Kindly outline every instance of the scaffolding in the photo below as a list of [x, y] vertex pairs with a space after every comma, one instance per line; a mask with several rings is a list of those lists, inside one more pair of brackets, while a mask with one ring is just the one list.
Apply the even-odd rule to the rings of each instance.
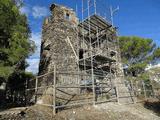
[[[65, 41], [70, 47], [74, 55], [75, 59], [74, 64], [76, 63], [78, 69], [74, 71], [58, 71], [55, 63], [54, 70], [50, 72], [40, 76], [36, 77], [35, 87], [28, 89], [30, 93], [35, 95], [35, 103], [39, 104], [53, 107], [53, 111], [55, 115], [57, 109], [65, 107], [69, 107], [86, 104], [91, 104], [95, 105], [96, 103], [100, 103], [110, 101], [117, 102], [120, 96], [118, 96], [118, 90], [116, 86], [115, 81], [117, 77], [123, 77], [122, 70], [119, 76], [117, 69], [119, 66], [120, 59], [118, 42], [116, 32], [116, 28], [113, 26], [103, 18], [97, 14], [96, 5], [96, 0], [94, 0], [93, 5], [90, 2], [90, 0], [87, 1], [87, 8], [84, 8], [83, 3], [84, 5], [84, 0], [82, 0], [82, 21], [78, 25], [75, 32], [78, 37], [74, 38], [68, 36]], [[77, 39], [78, 41], [76, 50], [72, 44], [71, 39]], [[90, 13], [90, 7], [94, 7], [94, 13], [92, 16]], [[44, 103], [40, 102], [42, 101], [44, 96], [47, 98], [48, 102]], [[88, 16], [85, 20], [84, 18], [84, 12], [87, 12]], [[42, 84], [40, 84], [45, 78], [46, 82]], [[33, 86], [32, 84], [27, 86]]]
[[[116, 47], [115, 49], [116, 44], [116, 40], [113, 39], [113, 35], [115, 35], [115, 31], [113, 31], [113, 26], [102, 18], [102, 17], [97, 15], [96, 6], [96, 0], [94, 0], [94, 14], [90, 16], [90, 1], [88, 0], [87, 7], [88, 5], [87, 10], [88, 16], [86, 19], [79, 23], [78, 27], [79, 27], [80, 48], [81, 52], [79, 53], [81, 53], [79, 61], [79, 66], [82, 72], [87, 73], [91, 75], [93, 95], [93, 104], [95, 104], [96, 98], [95, 84], [96, 84], [97, 75], [101, 76], [101, 78], [97, 78], [101, 81], [101, 85], [108, 84], [103, 80], [105, 79], [109, 81], [111, 86], [109, 87], [111, 88], [110, 90], [114, 89], [115, 87], [112, 80], [114, 79], [112, 73], [113, 75], [114, 70], [112, 69], [115, 67], [113, 63], [117, 62], [116, 61], [116, 56], [115, 58], [116, 52]], [[83, 0], [82, 1], [82, 18], [83, 20], [83, 15], [86, 9], [84, 11], [83, 4]], [[112, 64], [112, 68], [111, 66]]]

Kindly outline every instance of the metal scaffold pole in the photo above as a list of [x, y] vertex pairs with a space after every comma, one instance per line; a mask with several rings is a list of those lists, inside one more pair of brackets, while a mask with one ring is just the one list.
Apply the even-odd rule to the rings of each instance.
[[56, 113], [56, 65], [54, 65], [54, 72], [53, 85], [53, 115], [57, 114]]
[[96, 15], [97, 13], [97, 11], [96, 0], [94, 0], [94, 11]]
[[[82, 42], [83, 46], [82, 45], [83, 48], [83, 55], [85, 52], [85, 48], [84, 35], [84, 29], [83, 31], [84, 26], [82, 22], [82, 35], [83, 39], [82, 37], [83, 41], [83, 44]], [[84, 10], [84, 0], [82, 0], [82, 21], [84, 18], [84, 12], [83, 14]], [[83, 61], [84, 59], [83, 63], [84, 61], [84, 70], [86, 70], [85, 56], [83, 56]]]
[[111, 5], [110, 8], [111, 21], [112, 26], [114, 26], [114, 22], [113, 17], [114, 13], [118, 11], [119, 10], [119, 6], [118, 5], [116, 9], [111, 8], [113, 7]]
[[144, 81], [142, 81], [142, 85], [144, 94], [145, 99], [145, 101], [147, 97], [145, 85]]
[[[82, 23], [82, 44], [83, 58], [83, 68], [85, 72], [86, 70], [86, 59], [84, 54], [85, 52], [85, 45], [84, 32], [84, 24]], [[85, 13], [84, 6], [84, 0], [82, 0], [82, 20], [83, 22], [84, 16], [84, 11]], [[85, 75], [82, 79], [84, 79], [82, 80], [86, 79]], [[85, 85], [86, 87], [86, 84]], [[85, 87], [85, 89], [86, 89], [86, 88]]]
[[37, 97], [38, 85], [38, 78], [36, 76], [35, 88], [35, 104], [37, 101]]
[[[79, 49], [80, 49], [79, 45], [79, 41], [77, 43], [77, 57], [78, 55], [77, 59], [77, 63], [78, 69], [77, 70], [78, 74], [77, 79], [77, 83], [80, 84], [80, 79], [79, 72], [80, 74], [79, 61]], [[77, 29], [76, 33], [77, 37], [76, 35], [77, 38], [75, 39], [79, 40], [79, 36], [78, 37], [79, 34]], [[76, 4], [76, 11], [78, 17], [78, 8]], [[78, 89], [79, 94], [80, 94], [80, 90]]]
[[97, 34], [96, 35], [97, 39], [97, 43], [98, 51], [100, 50], [99, 40], [98, 35], [98, 31], [99, 33], [98, 28], [97, 26], [96, 29]]
[[93, 96], [93, 103], [95, 106], [96, 100], [95, 102], [96, 98], [95, 100], [96, 97], [95, 92], [95, 87], [94, 83], [95, 83], [94, 79], [94, 75], [93, 64], [93, 57], [92, 50], [93, 52], [92, 46], [91, 37], [90, 36], [91, 32], [90, 19], [90, 6], [89, 8], [90, 4], [90, 0], [88, 0], [88, 18], [89, 32], [89, 36], [90, 46], [90, 50], [91, 54], [90, 52], [91, 56], [91, 76], [92, 82]]

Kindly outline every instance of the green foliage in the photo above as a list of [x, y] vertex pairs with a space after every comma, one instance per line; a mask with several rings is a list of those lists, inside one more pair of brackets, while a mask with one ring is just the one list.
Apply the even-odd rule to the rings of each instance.
[[[21, 0], [0, 0], [0, 85], [4, 82], [6, 82], [6, 90], [5, 88], [6, 98], [11, 102], [16, 102], [17, 98], [21, 98], [21, 102], [23, 101], [25, 97], [26, 81], [34, 77], [31, 73], [27, 73], [26, 74], [25, 69], [27, 65], [25, 59], [33, 53], [35, 49], [35, 45], [33, 41], [29, 40], [30, 36], [30, 31], [26, 16], [25, 15], [20, 13], [20, 10], [19, 10], [22, 5]], [[1, 98], [0, 102], [2, 101], [6, 101], [4, 96], [2, 100]]]
[[16, 4], [19, 1], [11, 0], [1, 0], [0, 3], [0, 46], [0, 78], [5, 78], [7, 81], [7, 79], [15, 70], [19, 69], [23, 70], [26, 68], [21, 66], [25, 66], [25, 58], [26, 58], [34, 52], [34, 50], [35, 46], [33, 42], [29, 40], [30, 35], [30, 31], [26, 16], [20, 13], [19, 8]]
[[[13, 69], [9, 68], [11, 67], [5, 66], [0, 66], [0, 72], [1, 78], [3, 78], [7, 79], [9, 75], [13, 72]], [[3, 80], [3, 82], [4, 82], [4, 81]]]
[[20, 91], [25, 90], [26, 84], [27, 81], [35, 77], [34, 76], [32, 73], [21, 71], [16, 71], [14, 72], [9, 76], [8, 81], [8, 85], [9, 89], [13, 92], [16, 91]]
[[154, 51], [153, 56], [153, 58], [156, 59], [156, 58], [160, 58], [160, 48], [158, 48]]
[[136, 71], [136, 73], [139, 73], [144, 70], [144, 69], [147, 65], [147, 63], [145, 62], [141, 63], [136, 63], [129, 66], [129, 71]]
[[120, 42], [120, 46], [122, 53], [122, 58], [124, 58], [128, 60], [125, 62], [128, 62], [141, 61], [148, 53], [152, 51], [155, 46], [155, 44], [153, 44], [153, 40], [150, 39], [146, 39], [138, 37], [127, 37], [123, 36], [119, 38]]
[[155, 58], [160, 58], [160, 49], [155, 47], [157, 46], [154, 44], [152, 39], [148, 39], [134, 36], [133, 37], [129, 37], [123, 36], [119, 38], [121, 53], [122, 61], [123, 63], [128, 65], [129, 67], [129, 72], [136, 74], [136, 75], [142, 73], [147, 65], [149, 63], [155, 60]]
[[149, 74], [145, 73], [143, 73], [139, 75], [138, 78], [139, 80], [148, 81], [149, 81]]

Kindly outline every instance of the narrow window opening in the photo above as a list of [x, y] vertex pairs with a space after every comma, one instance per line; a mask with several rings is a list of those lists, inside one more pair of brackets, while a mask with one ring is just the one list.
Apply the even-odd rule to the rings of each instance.
[[66, 12], [65, 18], [68, 20], [70, 20], [70, 15], [67, 13]]
[[79, 53], [79, 59], [83, 59], [83, 50], [80, 50]]

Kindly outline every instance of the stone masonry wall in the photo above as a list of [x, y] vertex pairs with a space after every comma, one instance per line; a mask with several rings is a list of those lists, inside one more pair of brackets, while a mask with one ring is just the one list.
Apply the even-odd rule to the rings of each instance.
[[77, 46], [78, 42], [77, 35], [77, 28], [76, 28], [78, 23], [75, 14], [72, 10], [62, 6], [58, 6], [53, 4], [50, 9], [51, 9], [52, 15], [51, 17], [46, 19], [43, 26], [42, 37], [41, 56], [41, 58], [39, 70], [39, 74], [43, 74], [48, 72], [53, 71], [54, 65], [55, 63], [57, 66], [57, 70], [60, 71], [72, 71], [77, 69], [76, 60], [75, 56], [71, 47], [69, 43], [67, 41], [66, 43], [66, 38], [69, 37], [72, 44], [76, 52], [77, 52]]

